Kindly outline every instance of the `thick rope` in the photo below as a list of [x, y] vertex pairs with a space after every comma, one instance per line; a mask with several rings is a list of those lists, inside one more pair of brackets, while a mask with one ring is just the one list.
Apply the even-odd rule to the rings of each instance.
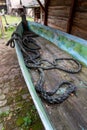
[[[35, 35], [28, 34], [23, 36], [23, 38], [20, 37], [17, 33], [13, 33], [12, 38], [8, 41], [7, 46], [10, 45], [10, 47], [14, 48], [15, 47], [14, 40], [16, 40], [21, 49], [21, 50], [23, 53], [24, 58], [26, 66], [30, 69], [33, 69], [38, 70], [40, 76], [38, 81], [37, 82], [35, 86], [36, 91], [39, 92], [41, 97], [49, 103], [53, 104], [55, 103], [59, 103], [57, 104], [61, 103], [68, 98], [71, 93], [75, 93], [76, 91], [76, 86], [71, 83], [72, 82], [67, 81], [63, 81], [56, 86], [54, 90], [50, 92], [46, 92], [46, 91], [43, 86], [44, 86], [45, 78], [44, 70], [58, 69], [64, 71], [68, 73], [74, 74], [80, 72], [82, 66], [81, 65], [79, 62], [72, 58], [58, 58], [56, 59], [52, 62], [49, 61], [45, 59], [42, 59], [39, 51], [41, 49], [40, 46], [37, 45], [35, 40], [31, 37]], [[75, 70], [65, 68], [58, 65], [58, 61], [63, 61], [61, 60], [72, 61], [77, 65], [77, 69], [73, 69]], [[55, 93], [57, 93], [57, 91], [62, 87], [64, 87], [62, 86], [66, 87], [65, 92], [62, 94], [59, 95]], [[55, 97], [54, 95], [56, 94], [58, 96]], [[48, 64], [48, 65], [46, 64], [47, 62]], [[43, 65], [44, 64], [46, 65]]]

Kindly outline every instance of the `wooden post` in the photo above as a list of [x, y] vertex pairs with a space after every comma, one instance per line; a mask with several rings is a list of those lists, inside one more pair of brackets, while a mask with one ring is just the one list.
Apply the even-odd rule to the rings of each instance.
[[67, 26], [67, 33], [70, 33], [71, 32], [73, 20], [75, 12], [77, 2], [79, 1], [77, 0], [72, 0], [72, 2], [70, 10], [69, 18]]
[[48, 26], [46, 25], [48, 25], [47, 20], [48, 22], [48, 8], [50, 0], [45, 0], [45, 12], [44, 21], [44, 25]]
[[19, 15], [21, 16], [23, 29], [26, 31], [28, 31], [28, 24], [26, 18], [25, 9], [26, 8], [22, 7], [18, 9]]
[[2, 21], [2, 16], [0, 14], [0, 25], [1, 35], [3, 38], [4, 34], [4, 29]]
[[48, 13], [48, 7], [50, 0], [45, 0], [45, 7], [41, 4], [40, 0], [37, 0], [40, 6], [44, 12], [44, 25], [47, 25]]

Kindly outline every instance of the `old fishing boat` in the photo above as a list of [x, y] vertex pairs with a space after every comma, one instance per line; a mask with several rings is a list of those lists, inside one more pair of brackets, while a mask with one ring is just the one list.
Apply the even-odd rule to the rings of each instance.
[[[87, 128], [87, 115], [87, 111], [86, 107], [87, 107], [86, 101], [87, 87], [87, 80], [86, 75], [87, 67], [86, 69], [87, 63], [87, 57], [86, 53], [87, 49], [87, 41], [77, 37], [49, 27], [36, 23], [32, 22], [28, 22], [28, 29], [30, 30], [27, 34], [23, 36], [23, 27], [21, 22], [19, 25], [15, 33], [13, 33], [12, 39], [7, 43], [11, 45], [11, 47], [14, 47], [15, 42], [15, 47], [16, 49], [17, 55], [22, 72], [30, 93], [34, 102], [41, 119], [45, 128], [45, 129], [49, 130], [54, 129], [74, 129], [78, 129], [80, 128], [86, 130]], [[41, 56], [40, 55], [38, 59], [38, 54], [36, 50], [40, 50]], [[41, 97], [42, 97], [42, 101], [39, 96], [36, 92], [36, 90], [39, 92]], [[22, 37], [24, 37], [23, 41], [21, 41]], [[14, 40], [14, 43], [13, 43], [10, 41]], [[71, 59], [73, 55], [74, 59]], [[28, 43], [32, 43], [30, 44], [28, 46]], [[35, 86], [37, 87], [36, 89], [35, 91]], [[76, 95], [73, 94], [76, 92]], [[45, 78], [44, 80], [44, 76], [45, 74]], [[58, 104], [63, 103], [60, 105]], [[26, 54], [29, 53], [29, 55]]]
[[[76, 36], [74, 36], [64, 32], [57, 29], [33, 22], [30, 22], [22, 21], [18, 26], [15, 32], [13, 33], [12, 37], [8, 43], [6, 44], [16, 48], [16, 51], [21, 70], [32, 98], [40, 117], [45, 129], [48, 130], [87, 130], [87, 40], [85, 40]], [[24, 20], [24, 16], [23, 19], [21, 20]], [[72, 9], [73, 11], [73, 6]]]

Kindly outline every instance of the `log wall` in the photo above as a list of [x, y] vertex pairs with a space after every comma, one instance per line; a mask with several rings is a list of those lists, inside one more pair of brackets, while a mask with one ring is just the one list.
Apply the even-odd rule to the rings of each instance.
[[78, 36], [83, 38], [86, 39], [87, 39], [87, 0], [78, 0], [78, 3], [76, 9], [75, 15], [73, 21], [72, 29], [71, 33]]
[[[48, 26], [50, 26], [54, 28], [56, 28], [63, 31], [67, 32], [67, 28], [69, 20], [70, 14], [70, 9], [72, 4], [72, 0], [50, 0], [49, 6], [48, 9]], [[75, 8], [75, 13], [73, 18], [71, 31], [70, 33], [74, 35], [78, 36], [82, 38], [87, 39], [87, 0], [78, 0]]]
[[67, 24], [69, 16], [71, 1], [72, 0], [54, 0], [56, 1], [50, 0], [49, 6], [48, 9], [48, 26], [50, 26], [61, 30], [66, 32], [67, 28]]

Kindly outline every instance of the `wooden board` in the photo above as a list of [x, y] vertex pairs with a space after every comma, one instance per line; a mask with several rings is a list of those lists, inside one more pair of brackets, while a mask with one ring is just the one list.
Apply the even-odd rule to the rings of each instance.
[[[46, 79], [44, 86], [44, 88], [48, 91], [49, 91], [55, 88], [55, 84], [56, 86], [62, 80], [66, 80], [70, 81], [77, 86], [77, 97], [73, 95], [74, 96], [71, 96], [65, 101], [61, 104], [51, 105], [43, 101], [44, 106], [50, 118], [56, 129], [57, 130], [87, 130], [87, 67], [83, 66], [82, 65], [82, 69], [80, 73], [76, 74], [69, 74], [62, 71], [57, 70], [53, 70], [45, 71]], [[41, 49], [42, 58], [49, 59], [47, 60], [53, 61], [54, 58], [68, 57], [72, 57], [63, 51], [59, 49], [54, 45], [48, 41], [40, 37], [35, 38], [35, 39], [40, 46], [41, 46], [42, 50]], [[39, 77], [37, 71], [33, 70], [32, 72], [31, 70], [32, 78], [32, 79], [34, 83], [35, 84]], [[68, 68], [74, 66], [71, 61], [70, 63], [67, 62], [63, 62], [65, 63], [60, 63], [64, 66]]]

